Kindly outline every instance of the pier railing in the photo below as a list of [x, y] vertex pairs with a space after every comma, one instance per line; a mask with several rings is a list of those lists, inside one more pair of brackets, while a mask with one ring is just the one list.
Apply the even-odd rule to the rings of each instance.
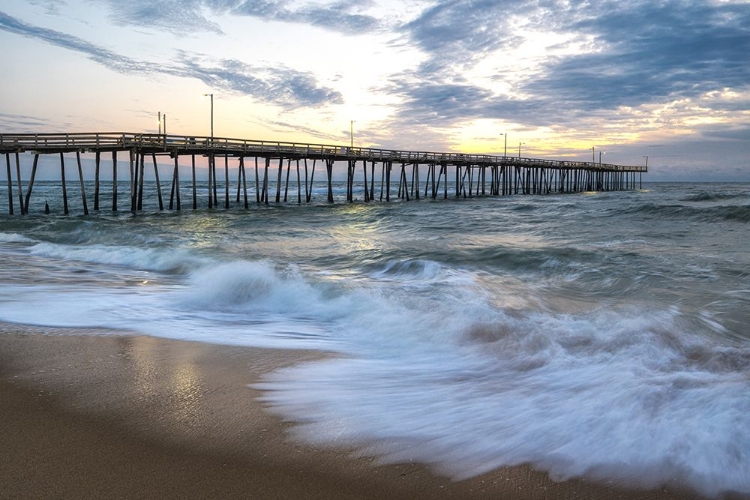
[[110, 151], [119, 150], [136, 150], [148, 153], [197, 154], [229, 155], [235, 157], [300, 157], [326, 159], [337, 161], [371, 161], [416, 164], [537, 167], [559, 169], [586, 169], [616, 172], [646, 172], [648, 167], [589, 162], [464, 153], [396, 150], [323, 144], [254, 140], [216, 137], [109, 132], [102, 133], [24, 134], [0, 134], [0, 152], [21, 152], [25, 151], [42, 153]]

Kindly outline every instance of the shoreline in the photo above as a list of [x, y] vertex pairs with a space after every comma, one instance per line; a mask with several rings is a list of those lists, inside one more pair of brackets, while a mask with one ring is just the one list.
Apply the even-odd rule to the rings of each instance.
[[568, 498], [680, 499], [700, 497], [684, 491], [659, 489], [650, 491], [623, 489], [577, 479], [555, 483], [546, 474], [524, 466], [505, 468], [468, 480], [456, 481], [435, 474], [422, 464], [375, 465], [375, 458], [354, 458], [351, 450], [313, 447], [294, 441], [288, 431], [293, 425], [270, 412], [256, 399], [262, 392], [251, 387], [264, 374], [281, 367], [325, 357], [327, 353], [215, 345], [131, 335], [80, 335], [81, 329], [62, 330], [0, 323], [0, 418], [5, 428], [0, 438], [0, 498], [358, 498], [537, 499]]

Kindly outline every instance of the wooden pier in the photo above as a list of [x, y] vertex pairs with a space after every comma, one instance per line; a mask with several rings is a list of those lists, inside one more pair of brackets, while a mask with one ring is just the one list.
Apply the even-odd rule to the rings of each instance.
[[[9, 214], [14, 215], [14, 189], [16, 190], [21, 214], [27, 214], [41, 155], [60, 155], [60, 177], [64, 213], [69, 214], [64, 154], [75, 154], [84, 215], [90, 213], [80, 154], [94, 154], [95, 168], [93, 210], [100, 210], [101, 170], [109, 165], [112, 174], [105, 177], [113, 183], [111, 210], [116, 211], [122, 207], [118, 198], [118, 154], [124, 155], [129, 166], [129, 199], [125, 204], [130, 211], [141, 211], [144, 194], [144, 173], [148, 163], [152, 163], [159, 206], [162, 211], [165, 207], [156, 157], [169, 157], [171, 172], [168, 209], [181, 210], [179, 159], [189, 157], [191, 162], [192, 209], [198, 209], [196, 157], [206, 157], [208, 165], [208, 208], [219, 208], [219, 187], [223, 187], [223, 206], [230, 209], [230, 158], [236, 165], [236, 203], [249, 208], [246, 169], [248, 161], [254, 169], [255, 203], [289, 202], [290, 173], [294, 170], [292, 202], [311, 203], [316, 166], [324, 166], [327, 174], [327, 201], [333, 204], [333, 166], [337, 163], [347, 166], [346, 201], [354, 202], [355, 182], [360, 181], [365, 203], [376, 200], [435, 198], [562, 193], [627, 190], [642, 187], [642, 173], [647, 172], [647, 167], [476, 154], [406, 151], [326, 145], [156, 134], [114, 133], [77, 133], [73, 134], [0, 134], [0, 154], [5, 154], [6, 160]], [[33, 162], [25, 190], [21, 176], [21, 153], [33, 154]], [[219, 180], [216, 163], [223, 164], [223, 179]], [[449, 188], [449, 169], [453, 173]]]

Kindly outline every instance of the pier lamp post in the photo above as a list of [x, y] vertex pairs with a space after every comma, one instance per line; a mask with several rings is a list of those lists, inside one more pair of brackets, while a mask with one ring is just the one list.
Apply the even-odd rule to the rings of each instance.
[[648, 158], [650, 157], [646, 156], [643, 156], [644, 159], [645, 157], [645, 166], [647, 170], [648, 162]]
[[350, 152], [354, 151], [353, 150], [353, 128], [354, 120], [351, 120], [350, 123]]
[[594, 166], [596, 165], [595, 156], [595, 147], [592, 147], [592, 166]]
[[519, 142], [518, 151], [518, 157], [520, 160], [521, 156], [521, 146], [524, 145], [525, 145], [525, 143]]
[[507, 157], [507, 133], [502, 133], [499, 135], [504, 136], [504, 158]]
[[605, 154], [606, 154], [606, 152], [600, 151], [599, 154], [599, 166], [601, 169], [602, 165], [602, 155]]
[[212, 93], [208, 93], [203, 95], [206, 96], [210, 97], [210, 115], [211, 139], [213, 142], [214, 132], [214, 101], [213, 103], [214, 94]]
[[161, 135], [162, 131], [162, 118], [160, 110], [158, 113], [158, 119], [159, 135]]

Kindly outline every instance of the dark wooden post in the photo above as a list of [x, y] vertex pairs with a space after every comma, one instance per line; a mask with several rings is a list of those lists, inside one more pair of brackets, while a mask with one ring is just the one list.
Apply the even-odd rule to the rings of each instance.
[[213, 175], [213, 168], [212, 163], [213, 165], [214, 158], [213, 154], [209, 154], [208, 159], [208, 207], [209, 209], [213, 208], [213, 193], [212, 189], [213, 183], [212, 185]]
[[334, 200], [333, 196], [332, 183], [332, 172], [334, 161], [333, 159], [326, 159], [326, 167], [328, 178], [328, 202], [332, 204]]
[[196, 170], [195, 155], [194, 152], [191, 156], [192, 190], [192, 202], [193, 210], [197, 210], [197, 189]]
[[7, 175], [8, 192], [9, 206], [9, 215], [14, 215], [13, 200], [13, 192], [11, 171], [10, 158], [10, 153], [6, 153]]
[[64, 214], [67, 215], [69, 214], [68, 202], [67, 195], [67, 191], [65, 175], [64, 154], [60, 152], [61, 170], [62, 189], [63, 197], [63, 202]]
[[299, 158], [296, 159], [297, 180], [298, 202], [298, 204], [301, 204], [301, 186], [300, 169], [300, 165]]
[[135, 211], [136, 206], [136, 202], [135, 191], [136, 181], [134, 167], [134, 158], [135, 152], [134, 150], [130, 150], [129, 166], [130, 170], [130, 193], [131, 207], [131, 211]]
[[144, 183], [145, 159], [145, 154], [141, 151], [140, 158], [139, 176], [138, 189], [138, 196], [137, 209], [142, 210]]
[[113, 173], [113, 194], [112, 211], [117, 211], [118, 192], [117, 169], [117, 151], [112, 151]]
[[256, 155], [255, 160], [255, 180], [256, 198], [256, 202], [259, 203], [261, 202], [260, 193], [259, 177], [258, 168], [258, 158]]
[[317, 159], [313, 159], [313, 163], [310, 178], [310, 183], [308, 197], [307, 201], [310, 202], [314, 184], [314, 177]]
[[225, 209], [229, 209], [229, 179], [228, 158], [228, 154], [225, 153], [224, 157], [225, 181]]
[[363, 165], [364, 187], [364, 199], [365, 203], [370, 201], [370, 196], [368, 183], [367, 170], [367, 161], [363, 159]]
[[238, 167], [238, 177], [237, 188], [236, 203], [240, 203], [241, 189], [242, 180], [244, 165], [243, 160], [243, 156], [239, 158]]
[[85, 191], [84, 181], [80, 156], [80, 152], [76, 150], [76, 155], [78, 171], [80, 184], [81, 193], [84, 215], [88, 215], [89, 213], [88, 209], [86, 196]]
[[23, 193], [21, 175], [20, 166], [20, 162], [19, 153], [17, 152], [15, 153], [16, 173], [17, 177], [18, 189], [19, 203], [21, 211], [21, 215], [25, 215]]
[[281, 197], [281, 188], [283, 169], [283, 158], [280, 158], [278, 172], [277, 180], [276, 193], [275, 201], [277, 204], [280, 203]]
[[179, 175], [178, 162], [179, 156], [175, 150], [174, 157], [174, 167], [173, 182], [174, 190], [176, 194], [176, 208], [179, 212], [181, 209], [181, 202], [179, 180]]
[[101, 152], [96, 150], [95, 157], [95, 173], [94, 210], [97, 211], [99, 210], [100, 180], [100, 170]]
[[269, 203], [269, 173], [271, 158], [266, 156], [263, 184], [263, 191], [262, 200], [267, 206]]
[[288, 199], [288, 191], [290, 175], [291, 165], [291, 159], [290, 157], [287, 161], [287, 170], [285, 183], [284, 196], [284, 202], [286, 203]]
[[24, 206], [25, 204], [24, 210], [27, 215], [29, 212], [29, 207], [31, 194], [33, 187], [38, 163], [39, 155], [37, 152], [34, 156], [33, 166], [26, 194], [25, 201]]
[[[152, 161], [154, 169], [155, 179], [157, 192], [157, 196], [159, 205], [159, 210], [163, 210], [164, 208], [162, 194], [160, 184], [160, 180], [156, 158], [156, 154], [152, 152]], [[193, 162], [194, 160], [194, 154], [193, 156]]]
[[243, 182], [244, 204], [244, 208], [247, 209], [249, 208], [248, 202], [247, 189], [246, 176], [246, 172], [244, 164], [244, 156], [240, 158], [240, 167], [242, 172]]

